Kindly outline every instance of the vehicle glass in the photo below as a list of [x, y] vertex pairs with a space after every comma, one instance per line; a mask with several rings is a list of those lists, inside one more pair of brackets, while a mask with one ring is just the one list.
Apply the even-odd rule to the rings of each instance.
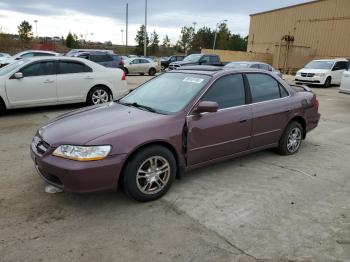
[[253, 68], [260, 68], [259, 64], [254, 64], [249, 67]]
[[219, 62], [219, 60], [218, 56], [210, 56], [209, 61], [212, 62]]
[[249, 63], [245, 63], [233, 62], [234, 63], [230, 63], [226, 65], [225, 66], [225, 67], [232, 68], [247, 68], [251, 65]]
[[176, 58], [177, 61], [181, 61], [185, 58], [181, 56], [180, 56]]
[[217, 102], [219, 106], [219, 109], [221, 109], [238, 106], [245, 104], [245, 92], [243, 78], [241, 74], [235, 74], [233, 75], [223, 76], [214, 83], [201, 99], [203, 101], [210, 101]]
[[304, 68], [307, 69], [324, 69], [328, 70], [332, 69], [332, 68], [334, 64], [334, 62], [332, 61], [313, 61], [309, 62], [307, 65], [306, 64]]
[[170, 60], [170, 62], [172, 62], [176, 61], [176, 57], [171, 57]]
[[34, 56], [54, 56], [54, 54], [50, 53], [34, 53]]
[[146, 64], [144, 63], [150, 63], [150, 61], [145, 59], [140, 59], [140, 63]]
[[280, 96], [281, 98], [289, 96], [289, 94], [284, 87], [280, 84], [279, 86], [280, 90]]
[[188, 104], [209, 81], [211, 77], [206, 75], [177, 73], [165, 73], [140, 86], [124, 98], [119, 101], [122, 103], [135, 103], [153, 108], [158, 112], [168, 114], [179, 112], [181, 110]]
[[78, 62], [68, 61], [60, 61], [59, 64], [59, 74], [64, 74], [77, 73], [88, 72], [92, 72], [92, 69], [87, 66], [83, 64]]
[[32, 53], [27, 53], [20, 55], [21, 58], [25, 58], [32, 57], [35, 55]]
[[259, 64], [261, 70], [262, 69], [267, 71], [271, 71], [269, 66], [266, 64]]
[[338, 62], [337, 62], [334, 67], [338, 68], [336, 69], [339, 70], [347, 70], [348, 68], [348, 62], [342, 61]]
[[199, 61], [202, 63], [209, 63], [210, 59], [209, 56], [205, 56]]
[[7, 65], [1, 68], [0, 69], [0, 76], [3, 76], [11, 72], [17, 68], [21, 66], [27, 62], [28, 62], [28, 59], [22, 59], [24, 60], [17, 61]]
[[258, 74], [250, 73], [246, 75], [250, 86], [252, 98], [252, 102], [254, 103], [271, 100], [275, 99], [280, 98], [280, 90], [279, 83], [274, 79], [270, 76], [265, 74]]
[[25, 77], [41, 76], [48, 75], [52, 75], [56, 74], [55, 63], [54, 61], [47, 61], [43, 62], [37, 62], [24, 67], [19, 71], [22, 72], [24, 78]]
[[190, 55], [185, 58], [184, 57], [184, 61], [189, 62], [199, 62], [200, 58], [204, 55], [198, 54], [194, 54]]
[[104, 54], [100, 55], [98, 54], [96, 55], [90, 55], [90, 60], [98, 63], [101, 62], [106, 62], [113, 61], [113, 59], [110, 55]]

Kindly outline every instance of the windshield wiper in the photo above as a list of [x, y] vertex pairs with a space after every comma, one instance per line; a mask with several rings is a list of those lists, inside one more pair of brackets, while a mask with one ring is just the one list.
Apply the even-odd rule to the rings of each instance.
[[121, 102], [119, 101], [120, 104], [127, 106], [132, 106], [137, 108], [141, 108], [151, 112], [157, 113], [157, 111], [151, 107], [139, 104], [137, 102], [129, 103], [125, 102]]

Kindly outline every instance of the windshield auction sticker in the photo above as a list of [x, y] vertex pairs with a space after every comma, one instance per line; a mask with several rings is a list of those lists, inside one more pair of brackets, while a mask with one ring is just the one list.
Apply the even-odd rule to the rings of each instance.
[[183, 82], [187, 82], [199, 84], [203, 82], [204, 79], [199, 78], [187, 77], [183, 80]]

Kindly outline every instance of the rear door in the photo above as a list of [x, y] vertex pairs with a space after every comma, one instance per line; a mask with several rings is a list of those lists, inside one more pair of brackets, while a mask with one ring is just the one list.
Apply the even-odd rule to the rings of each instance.
[[87, 93], [89, 89], [93, 86], [94, 82], [94, 77], [93, 70], [85, 64], [81, 62], [77, 61], [69, 60], [60, 60], [58, 63], [57, 86], [57, 93], [59, 102], [69, 102], [67, 101], [76, 102], [81, 102], [86, 100]]
[[215, 82], [212, 85], [200, 100], [203, 101], [212, 101], [217, 102], [219, 106], [219, 110], [214, 113], [204, 113], [200, 115], [193, 114], [187, 117], [188, 133], [188, 164], [193, 165], [210, 160], [227, 156], [247, 150], [250, 141], [252, 118], [251, 106], [247, 104], [245, 88], [242, 75], [240, 74], [234, 74], [221, 77]]
[[332, 69], [332, 84], [334, 84], [339, 85], [344, 72], [348, 69], [348, 62], [344, 61], [340, 61], [336, 62]]
[[25, 66], [18, 71], [23, 74], [23, 78], [19, 79], [15, 79], [13, 76], [6, 80], [6, 91], [10, 104], [15, 107], [37, 105], [53, 104], [57, 102], [56, 85], [56, 61], [42, 61], [40, 62], [34, 62], [30, 64]]
[[253, 119], [252, 124], [252, 137], [250, 145], [250, 148], [257, 148], [270, 145], [278, 142], [283, 130], [289, 119], [290, 103], [288, 99], [284, 99], [289, 96], [289, 95], [285, 88], [274, 78], [268, 74], [260, 73], [246, 73], [246, 77], [249, 84], [251, 94]]

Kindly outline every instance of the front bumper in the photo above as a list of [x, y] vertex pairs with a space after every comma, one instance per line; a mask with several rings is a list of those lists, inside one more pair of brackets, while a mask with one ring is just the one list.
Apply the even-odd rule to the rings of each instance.
[[53, 150], [49, 150], [44, 155], [40, 156], [31, 147], [31, 156], [34, 162], [36, 170], [40, 177], [48, 183], [65, 191], [76, 193], [86, 193], [104, 191], [115, 191], [117, 188], [119, 177], [127, 155], [117, 155], [109, 157], [103, 160], [97, 161], [82, 162], [56, 157], [51, 154]]
[[309, 77], [295, 76], [295, 82], [299, 83], [308, 84], [320, 85], [324, 85], [325, 83], [326, 78], [324, 77], [317, 76]]

